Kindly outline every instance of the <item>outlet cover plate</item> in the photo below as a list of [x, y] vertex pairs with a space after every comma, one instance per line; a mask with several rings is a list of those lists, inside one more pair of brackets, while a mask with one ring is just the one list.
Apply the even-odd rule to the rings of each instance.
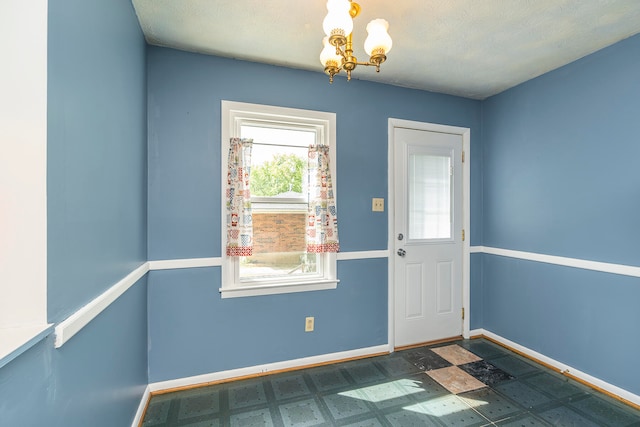
[[312, 332], [314, 329], [314, 317], [306, 317], [305, 322], [305, 332]]

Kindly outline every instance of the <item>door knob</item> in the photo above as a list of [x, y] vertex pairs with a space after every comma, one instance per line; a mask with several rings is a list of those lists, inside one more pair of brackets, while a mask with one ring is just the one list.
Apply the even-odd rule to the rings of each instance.
[[406, 251], [404, 249], [400, 248], [399, 250], [398, 248], [397, 254], [402, 257], [404, 257], [406, 255]]

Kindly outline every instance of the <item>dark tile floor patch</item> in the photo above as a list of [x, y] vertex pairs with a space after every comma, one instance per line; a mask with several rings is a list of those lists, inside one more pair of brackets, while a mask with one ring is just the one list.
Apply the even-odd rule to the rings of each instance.
[[499, 421], [495, 423], [497, 426], [504, 427], [547, 427], [552, 425], [535, 416], [532, 414], [529, 413]]
[[409, 407], [409, 408], [400, 410], [387, 415], [386, 416], [386, 420], [394, 427], [441, 427], [441, 424], [433, 417], [422, 412], [419, 408]]
[[420, 370], [424, 371], [442, 368], [452, 366], [452, 364], [428, 348], [421, 348], [423, 349], [412, 350], [408, 351], [404, 357]]
[[566, 406], [558, 406], [560, 407], [553, 408], [540, 413], [540, 416], [555, 426], [564, 427], [598, 427], [600, 425], [584, 417]]
[[427, 401], [435, 397], [444, 395], [449, 393], [443, 386], [428, 376], [423, 374], [420, 374], [397, 382], [398, 386], [402, 389], [404, 393], [410, 396], [415, 400], [419, 402]]
[[206, 416], [215, 414], [220, 411], [219, 398], [219, 391], [212, 391], [208, 393], [199, 393], [196, 391], [191, 391], [191, 393], [184, 395], [179, 401], [178, 419], [184, 419], [199, 416]]
[[144, 426], [164, 426], [168, 419], [169, 411], [171, 404], [171, 400], [163, 401], [158, 401], [154, 402], [152, 399], [148, 407], [145, 415]]
[[279, 376], [271, 380], [271, 384], [276, 400], [282, 400], [303, 396], [311, 394], [310, 393], [303, 376], [296, 374], [297, 375]]
[[263, 385], [261, 381], [249, 381], [245, 382], [239, 382], [235, 384], [228, 389], [229, 409], [236, 409], [254, 406], [260, 404], [265, 404], [267, 401], [264, 390]]
[[494, 357], [511, 353], [511, 352], [497, 345], [485, 340], [477, 340], [465, 340], [458, 342], [458, 344], [468, 350], [484, 359], [488, 359]]
[[502, 383], [495, 386], [495, 389], [502, 394], [508, 397], [522, 406], [529, 409], [545, 404], [551, 401], [551, 398], [546, 395], [519, 381], [507, 381], [509, 382]]
[[514, 379], [514, 377], [484, 360], [461, 365], [459, 365], [460, 368], [488, 386], [492, 386], [504, 381]]
[[415, 366], [404, 358], [396, 355], [391, 355], [393, 356], [379, 360], [378, 365], [382, 367], [383, 371], [387, 373], [389, 376], [394, 377], [401, 376], [409, 374], [414, 374], [420, 372], [420, 369]]
[[[612, 399], [482, 339], [456, 341], [458, 345], [485, 360], [454, 366], [439, 356], [428, 347], [401, 351], [388, 355], [177, 392], [152, 397], [142, 427], [268, 427], [313, 427], [317, 426], [362, 427], [494, 426], [515, 427], [559, 426], [591, 427], [640, 427], [640, 411]], [[441, 369], [459, 369], [473, 381], [479, 380], [487, 386], [454, 395], [426, 373]]]
[[508, 355], [497, 357], [490, 360], [491, 364], [516, 377], [533, 373], [540, 372], [539, 368], [528, 362], [519, 357]]
[[537, 389], [543, 393], [547, 394], [556, 399], [561, 399], [573, 396], [578, 396], [587, 393], [587, 388], [567, 378], [557, 376], [557, 374], [553, 373], [543, 372], [543, 373], [525, 378], [522, 380], [526, 383]]
[[366, 403], [367, 402], [358, 395], [347, 393], [338, 393], [322, 396], [322, 400], [335, 420], [340, 420], [364, 414], [370, 412], [370, 410]]
[[632, 411], [616, 402], [610, 401], [605, 401], [604, 398], [599, 398], [594, 396], [590, 396], [584, 399], [573, 401], [568, 405], [587, 415], [599, 422], [605, 425], [613, 427], [619, 427], [640, 426], [640, 415], [636, 411]]
[[324, 392], [342, 388], [350, 384], [345, 376], [341, 371], [335, 367], [323, 367], [312, 371], [309, 374], [313, 383], [318, 391]]
[[382, 427], [384, 426], [378, 418], [367, 418], [367, 419], [355, 421], [351, 423], [347, 424], [343, 424], [343, 427]]
[[230, 418], [230, 426], [257, 427], [274, 427], [274, 422], [271, 414], [269, 408], [263, 408], [231, 415]]
[[386, 378], [384, 373], [371, 361], [366, 360], [364, 361], [356, 361], [344, 363], [338, 365], [342, 370], [346, 371], [347, 376], [351, 378], [356, 384], [364, 384], [381, 381]]
[[324, 424], [326, 421], [315, 400], [309, 399], [310, 400], [299, 401], [282, 405], [278, 408], [282, 417], [282, 421], [285, 427], [296, 426], [300, 427], [315, 426]]
[[465, 403], [480, 413], [488, 419], [492, 421], [497, 421], [505, 419], [516, 414], [524, 412], [524, 408], [517, 403], [505, 397], [489, 388], [482, 389], [461, 394], [459, 396]]

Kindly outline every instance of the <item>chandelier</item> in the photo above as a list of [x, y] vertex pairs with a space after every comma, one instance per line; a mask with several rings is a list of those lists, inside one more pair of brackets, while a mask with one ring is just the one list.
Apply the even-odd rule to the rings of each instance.
[[380, 72], [380, 66], [386, 59], [386, 55], [392, 47], [392, 40], [388, 33], [388, 22], [383, 19], [375, 19], [369, 22], [366, 28], [368, 35], [364, 43], [365, 51], [370, 57], [368, 62], [358, 62], [353, 53], [352, 37], [353, 19], [360, 13], [360, 6], [350, 0], [327, 0], [327, 7], [328, 12], [323, 22], [323, 28], [326, 35], [323, 40], [323, 49], [320, 55], [320, 60], [324, 68], [325, 73], [329, 75], [330, 84], [333, 82], [333, 77], [343, 69], [347, 75], [347, 80], [351, 80], [351, 72], [359, 65], [376, 67], [376, 72]]

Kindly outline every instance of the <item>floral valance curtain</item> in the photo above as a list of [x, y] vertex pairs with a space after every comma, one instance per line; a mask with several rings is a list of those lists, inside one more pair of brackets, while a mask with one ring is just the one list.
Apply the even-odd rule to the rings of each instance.
[[251, 208], [250, 182], [251, 156], [253, 140], [249, 139], [231, 138], [228, 159], [228, 168], [226, 193], [227, 205], [227, 236], [226, 255], [235, 257], [252, 255], [253, 231]]
[[309, 147], [308, 156], [309, 190], [308, 220], [306, 230], [307, 253], [339, 252], [339, 245], [337, 223], [337, 214], [329, 163], [329, 147], [324, 145], [313, 145]]

